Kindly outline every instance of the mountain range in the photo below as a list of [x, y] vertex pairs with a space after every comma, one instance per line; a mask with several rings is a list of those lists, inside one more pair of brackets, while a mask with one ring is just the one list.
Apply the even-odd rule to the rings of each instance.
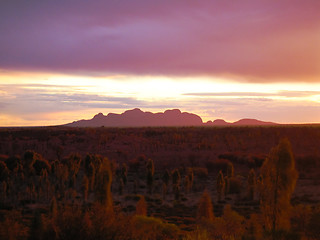
[[209, 121], [204, 124], [202, 120], [198, 115], [191, 113], [186, 112], [182, 112], [178, 109], [167, 110], [164, 112], [154, 113], [148, 112], [144, 112], [137, 108], [134, 109], [125, 111], [126, 112], [120, 114], [110, 113], [106, 116], [101, 113], [95, 115], [92, 119], [88, 120], [81, 120], [66, 124], [63, 126], [76, 127], [99, 127], [103, 126], [108, 127], [134, 127], [169, 126], [250, 126], [273, 125], [277, 125], [277, 123], [270, 122], [266, 122], [254, 119], [242, 119], [238, 121], [231, 123], [225, 121], [221, 119], [217, 119], [213, 121]]

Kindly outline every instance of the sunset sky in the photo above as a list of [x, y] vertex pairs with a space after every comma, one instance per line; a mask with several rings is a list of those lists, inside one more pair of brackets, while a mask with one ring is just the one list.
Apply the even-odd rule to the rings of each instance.
[[205, 0], [127, 0], [84, 1], [80, 0], [56, 1], [30, 1], [2, 0], [0, 4], [0, 126], [32, 126], [61, 124], [81, 119], [89, 119], [99, 112], [106, 114], [110, 112], [120, 113], [128, 109], [139, 108], [144, 111], [161, 112], [167, 109], [177, 108], [197, 114], [205, 121], [221, 118], [227, 121], [235, 121], [245, 117], [282, 123], [308, 123], [320, 122], [320, 0], [314, 0], [253, 0], [231, 1]]

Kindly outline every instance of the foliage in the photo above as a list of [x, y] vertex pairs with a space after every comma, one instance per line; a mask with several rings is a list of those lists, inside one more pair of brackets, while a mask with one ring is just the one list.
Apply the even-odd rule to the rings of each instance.
[[264, 163], [261, 169], [262, 180], [260, 190], [261, 188], [261, 209], [266, 230], [271, 232], [274, 240], [278, 231], [290, 229], [290, 218], [291, 206], [290, 202], [291, 196], [295, 188], [296, 181], [298, 176], [295, 166], [295, 162], [293, 156], [290, 143], [286, 138], [280, 141], [279, 145], [273, 148], [270, 153], [268, 158]]
[[247, 188], [247, 196], [249, 200], [254, 200], [256, 184], [256, 175], [254, 169], [251, 169], [248, 176], [247, 183], [248, 187]]
[[151, 217], [139, 216], [134, 216], [133, 221], [134, 229], [132, 233], [132, 239], [139, 240], [161, 240], [166, 239], [168, 240], [173, 239], [177, 239], [179, 235], [180, 231], [178, 227], [175, 225], [167, 223], [164, 222], [159, 219]]
[[203, 193], [198, 205], [197, 217], [198, 221], [200, 221], [204, 219], [207, 220], [214, 220], [214, 218], [212, 202], [211, 198], [207, 190], [206, 189]]
[[221, 201], [223, 194], [224, 196], [225, 190], [225, 182], [223, 174], [221, 170], [220, 169], [217, 179], [217, 183], [216, 188], [217, 186], [218, 201]]
[[96, 179], [97, 177], [96, 184], [96, 188], [95, 192], [96, 198], [106, 209], [111, 210], [112, 210], [112, 197], [111, 193], [112, 173], [110, 163], [108, 159], [104, 157], [98, 169]]
[[139, 196], [140, 198], [136, 205], [136, 215], [147, 216], [147, 204], [145, 200], [145, 197], [142, 195]]

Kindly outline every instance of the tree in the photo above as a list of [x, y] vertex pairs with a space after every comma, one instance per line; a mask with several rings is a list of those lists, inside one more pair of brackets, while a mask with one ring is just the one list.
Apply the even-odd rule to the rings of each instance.
[[288, 230], [290, 226], [290, 217], [291, 203], [290, 205], [291, 196], [295, 188], [298, 174], [295, 168], [295, 163], [290, 142], [286, 139], [282, 139], [279, 144], [270, 150], [269, 156], [264, 163], [261, 169], [261, 173], [262, 179], [261, 184], [263, 185], [261, 188], [261, 202], [260, 200], [261, 211], [264, 219], [265, 229], [270, 232], [272, 239], [277, 239], [277, 235], [282, 231]]
[[127, 166], [124, 162], [121, 167], [121, 177], [124, 185], [126, 185], [127, 181], [128, 166], [127, 168]]
[[172, 173], [172, 184], [173, 186], [180, 185], [181, 178], [180, 173], [178, 169], [174, 169]]
[[9, 169], [8, 169], [6, 164], [4, 162], [0, 161], [0, 182], [2, 181], [6, 181], [10, 174], [10, 173]]
[[29, 239], [39, 240], [43, 239], [44, 230], [44, 226], [42, 214], [37, 210], [34, 214], [30, 229], [29, 235]]
[[154, 174], [154, 164], [152, 159], [149, 159], [146, 166], [147, 170], [147, 182], [148, 190], [149, 194], [152, 194], [152, 191], [154, 179], [153, 180]]
[[212, 202], [211, 198], [207, 190], [206, 189], [203, 193], [201, 198], [199, 202], [197, 214], [197, 219], [200, 220], [214, 220], [214, 218]]
[[53, 197], [50, 204], [50, 216], [53, 221], [55, 221], [57, 217], [58, 213], [58, 207], [57, 202], [55, 197]]
[[217, 179], [217, 189], [218, 197], [218, 201], [221, 201], [223, 194], [224, 196], [225, 190], [225, 182], [223, 174], [221, 170], [220, 169]]
[[250, 200], [254, 200], [255, 191], [256, 183], [256, 177], [254, 169], [251, 169], [249, 173], [247, 181], [248, 185], [248, 199]]
[[145, 200], [145, 197], [142, 195], [140, 195], [140, 198], [138, 202], [137, 201], [136, 210], [136, 215], [148, 216], [147, 215], [147, 204]]
[[89, 181], [87, 176], [85, 175], [84, 175], [82, 180], [82, 184], [81, 189], [82, 189], [84, 201], [86, 202], [88, 198], [89, 185]]
[[224, 231], [223, 235], [227, 237], [226, 239], [240, 239], [244, 232], [244, 228], [243, 224], [245, 219], [244, 218], [244, 217], [240, 215], [235, 211], [232, 210], [231, 205], [227, 204], [224, 209], [224, 213], [222, 217], [222, 218], [224, 221]]
[[111, 210], [112, 210], [112, 196], [111, 192], [112, 174], [110, 163], [108, 159], [104, 158], [101, 163], [97, 173], [96, 190], [95, 195], [96, 193], [96, 198], [106, 209]]
[[192, 168], [188, 168], [187, 171], [187, 173], [185, 177], [185, 192], [188, 193], [191, 191], [193, 185], [194, 177], [193, 169]]
[[168, 170], [166, 169], [162, 176], [162, 180], [164, 184], [166, 184], [167, 187], [169, 185], [170, 175]]
[[227, 177], [229, 178], [233, 178], [234, 176], [234, 167], [232, 163], [230, 162], [228, 162], [227, 167]]

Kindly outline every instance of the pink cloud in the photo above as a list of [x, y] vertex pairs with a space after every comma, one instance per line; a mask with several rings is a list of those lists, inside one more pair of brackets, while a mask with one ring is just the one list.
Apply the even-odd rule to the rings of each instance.
[[320, 75], [320, 14], [319, 16], [320, 4], [318, 0], [296, 1], [242, 1], [232, 3], [227, 1], [153, 1], [146, 0], [126, 1], [67, 1], [58, 4], [40, 1], [24, 2], [12, 0], [0, 2], [0, 68], [40, 71], [42, 70], [51, 71], [101, 73], [110, 72], [126, 74], [151, 75], [209, 76], [224, 75], [239, 76], [247, 81], [316, 81]]

